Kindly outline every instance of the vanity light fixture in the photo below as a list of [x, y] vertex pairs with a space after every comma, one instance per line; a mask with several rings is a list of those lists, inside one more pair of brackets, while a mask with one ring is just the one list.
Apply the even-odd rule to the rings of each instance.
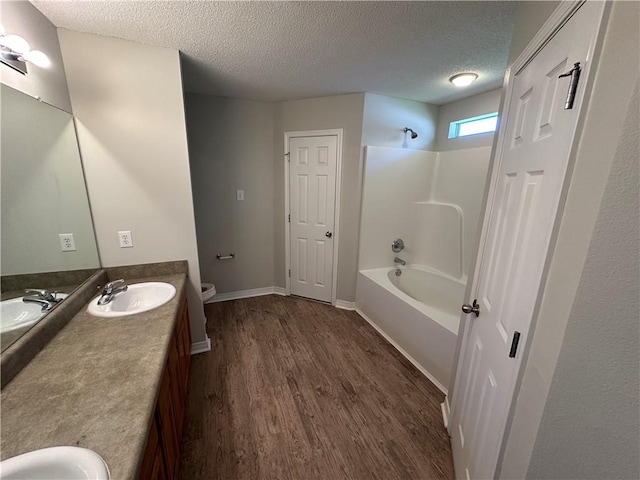
[[26, 40], [20, 36], [15, 34], [6, 35], [4, 29], [0, 24], [0, 61], [4, 64], [16, 70], [21, 73], [26, 75], [27, 71], [27, 62], [39, 67], [44, 68], [50, 67], [51, 63], [47, 55], [40, 51], [36, 50], [30, 50], [30, 46]]
[[465, 73], [458, 74], [453, 76], [449, 79], [451, 83], [458, 87], [462, 87], [470, 85], [474, 81], [479, 77], [476, 73], [469, 72]]

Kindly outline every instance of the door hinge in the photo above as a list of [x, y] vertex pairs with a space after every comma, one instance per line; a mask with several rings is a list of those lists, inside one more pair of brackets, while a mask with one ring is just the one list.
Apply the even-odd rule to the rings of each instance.
[[291, 216], [289, 213], [288, 217], [288, 221], [290, 224], [291, 220]]
[[288, 272], [288, 276], [291, 277], [291, 269], [289, 269]]
[[287, 158], [288, 162], [290, 162], [290, 152], [286, 152], [288, 153], [285, 153], [285, 155]]

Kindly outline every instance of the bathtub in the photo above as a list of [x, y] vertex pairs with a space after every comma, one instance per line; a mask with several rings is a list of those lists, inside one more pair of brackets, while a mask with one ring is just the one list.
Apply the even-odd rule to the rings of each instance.
[[412, 265], [407, 267], [401, 267], [401, 276], [395, 276], [395, 268], [383, 268], [359, 271], [357, 279], [356, 305], [358, 312], [443, 392], [447, 393], [450, 377], [460, 317], [460, 306], [464, 297], [465, 282], [448, 277], [421, 266]]

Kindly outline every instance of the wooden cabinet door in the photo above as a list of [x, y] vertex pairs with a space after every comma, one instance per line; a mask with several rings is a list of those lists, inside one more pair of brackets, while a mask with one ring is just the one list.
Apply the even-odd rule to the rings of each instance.
[[153, 467], [150, 478], [154, 480], [169, 480], [169, 477], [167, 477], [167, 473], [165, 469], [164, 458], [162, 452], [162, 450], [159, 445], [156, 450], [156, 453], [154, 457]]
[[181, 310], [180, 317], [177, 323], [176, 334], [178, 341], [179, 363], [181, 382], [181, 387], [186, 398], [188, 387], [188, 374], [190, 365], [191, 345], [190, 324], [188, 308], [186, 299]]
[[164, 462], [168, 478], [175, 478], [179, 453], [179, 447], [175, 425], [176, 425], [171, 392], [171, 384], [169, 371], [165, 371], [157, 401], [157, 415], [160, 428], [161, 443], [163, 452]]
[[157, 400], [155, 414], [143, 458], [139, 476], [139, 480], [172, 480], [177, 478], [180, 458], [180, 443], [186, 405], [186, 400], [190, 362], [191, 341], [188, 309], [186, 299], [178, 314], [174, 334], [172, 338]]
[[[140, 480], [152, 480], [165, 479], [166, 475], [164, 472], [163, 457], [159, 439], [158, 426], [155, 415], [154, 415], [148, 437], [138, 478]], [[158, 465], [158, 461], [162, 467], [161, 471]]]

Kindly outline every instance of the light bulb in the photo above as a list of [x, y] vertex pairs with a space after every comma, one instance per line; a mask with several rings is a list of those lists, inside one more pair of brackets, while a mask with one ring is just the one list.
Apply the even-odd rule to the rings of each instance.
[[20, 54], [24, 54], [28, 52], [30, 48], [28, 42], [21, 37], [13, 34], [0, 37], [0, 45], [7, 47], [15, 52]]
[[454, 76], [450, 78], [450, 82], [454, 84], [455, 86], [460, 87], [467, 86], [469, 85], [478, 78], [478, 75], [474, 73], [463, 73]]
[[23, 59], [37, 66], [42, 68], [46, 68], [50, 66], [51, 62], [47, 56], [47, 55], [42, 52], [37, 50], [32, 50], [34, 51], [30, 51], [23, 55]]

